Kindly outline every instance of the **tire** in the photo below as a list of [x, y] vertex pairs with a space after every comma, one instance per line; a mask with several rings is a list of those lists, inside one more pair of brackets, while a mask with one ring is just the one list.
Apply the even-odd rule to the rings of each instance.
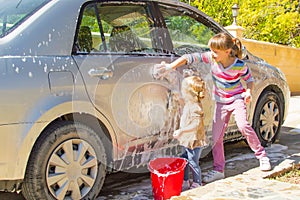
[[262, 145], [262, 146], [266, 146], [270, 143], [274, 143], [275, 141], [279, 136], [280, 131], [283, 119], [283, 106], [281, 103], [279, 96], [275, 93], [271, 91], [266, 91], [262, 93], [262, 94], [256, 107], [253, 120], [253, 127]]
[[43, 199], [47, 200], [54, 199], [95, 199], [102, 188], [105, 179], [106, 171], [106, 156], [103, 144], [97, 134], [90, 128], [82, 124], [65, 121], [63, 122], [58, 122], [44, 131], [37, 141], [30, 156], [27, 167], [22, 189], [23, 196], [28, 200], [32, 200]]

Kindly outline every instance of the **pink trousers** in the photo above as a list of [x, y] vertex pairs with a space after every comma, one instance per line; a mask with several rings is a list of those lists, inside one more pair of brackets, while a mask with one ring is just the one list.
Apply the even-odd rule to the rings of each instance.
[[214, 170], [221, 172], [223, 172], [225, 167], [225, 159], [224, 152], [223, 137], [232, 113], [234, 114], [235, 120], [239, 130], [246, 139], [250, 147], [255, 154], [256, 158], [260, 158], [266, 156], [265, 150], [262, 146], [255, 132], [247, 120], [247, 115], [246, 106], [243, 99], [237, 99], [232, 103], [228, 104], [216, 103], [215, 112], [213, 122], [212, 132], [213, 136], [213, 143], [212, 152], [214, 161], [213, 166]]

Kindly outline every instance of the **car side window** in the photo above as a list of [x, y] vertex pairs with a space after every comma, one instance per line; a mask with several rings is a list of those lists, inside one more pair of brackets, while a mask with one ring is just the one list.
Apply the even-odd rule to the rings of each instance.
[[98, 48], [100, 44], [102, 41], [100, 33], [100, 29], [98, 23], [95, 4], [88, 4], [84, 9], [81, 20], [79, 28], [77, 31], [77, 38], [75, 42], [74, 48], [76, 49], [72, 50], [78, 53], [85, 53], [98, 52]]
[[151, 32], [153, 25], [153, 20], [149, 19], [147, 12], [146, 5], [140, 4], [127, 4], [125, 3], [121, 4], [100, 3], [96, 4], [92, 4], [85, 7], [83, 13], [77, 36], [76, 49], [77, 53], [122, 53], [128, 54], [133, 53], [145, 53], [154, 52], [153, 43], [151, 37]]
[[105, 36], [105, 44], [100, 45], [100, 51], [104, 51], [124, 53], [141, 52], [148, 52], [153, 50], [152, 43], [150, 32], [153, 25], [152, 20], [148, 18], [146, 10], [146, 5], [141, 5], [129, 4], [123, 3], [122, 5], [102, 4], [98, 8], [100, 15], [101, 23], [103, 26], [103, 33]]
[[29, 0], [25, 1], [1, 1], [0, 14], [0, 38], [1, 38], [10, 33], [13, 29], [17, 27], [31, 15], [44, 5], [50, 1], [48, 0]]
[[202, 23], [191, 15], [187, 14], [190, 12], [180, 9], [174, 9], [167, 7], [161, 6], [160, 9], [164, 18], [167, 27], [173, 44], [174, 49], [174, 53], [181, 55], [185, 53], [189, 53], [208, 50], [208, 42], [211, 37], [215, 34], [213, 30], [209, 27]]

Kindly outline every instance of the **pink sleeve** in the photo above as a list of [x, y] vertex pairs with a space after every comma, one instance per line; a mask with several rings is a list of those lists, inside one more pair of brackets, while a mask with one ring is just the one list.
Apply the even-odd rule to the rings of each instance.
[[210, 52], [206, 52], [204, 53], [198, 53], [186, 54], [181, 57], [184, 57], [187, 61], [187, 63], [188, 65], [194, 63], [198, 63], [202, 62], [207, 63], [211, 63], [211, 54]]

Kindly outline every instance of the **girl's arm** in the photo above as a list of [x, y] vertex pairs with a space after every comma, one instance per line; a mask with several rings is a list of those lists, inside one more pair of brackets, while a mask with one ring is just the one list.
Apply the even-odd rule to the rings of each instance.
[[211, 54], [208, 52], [204, 53], [196, 53], [186, 54], [182, 56], [173, 62], [169, 64], [166, 64], [166, 68], [167, 70], [172, 69], [176, 69], [178, 67], [185, 65], [189, 65], [193, 63], [200, 63], [198, 62], [210, 63]]
[[163, 77], [163, 75], [167, 73], [173, 69], [177, 69], [175, 68], [185, 65], [187, 63], [187, 59], [184, 57], [179, 57], [178, 59], [173, 62], [169, 64], [165, 63], [164, 61], [159, 64], [154, 65], [153, 71], [152, 73], [154, 78], [158, 79], [162, 77]]
[[208, 63], [209, 61], [209, 60], [208, 56], [204, 56], [204, 60], [202, 57], [200, 53], [195, 53], [191, 54], [186, 54], [180, 57], [176, 60], [169, 64], [165, 63], [164, 61], [159, 64], [154, 65], [153, 71], [152, 75], [153, 73], [154, 78], [158, 79], [162, 77], [163, 75], [167, 73], [173, 69], [175, 69], [178, 67], [196, 62], [204, 62]]
[[176, 69], [176, 68], [187, 64], [187, 59], [184, 57], [179, 57], [178, 59], [169, 64], [166, 64], [166, 68], [167, 70], [172, 69]]
[[251, 82], [247, 82], [247, 88], [245, 93], [244, 91], [244, 95], [243, 93], [245, 103], [249, 103], [251, 102], [251, 98], [252, 94], [251, 96], [254, 86], [254, 84], [252, 80]]
[[254, 86], [254, 82], [252, 81], [250, 82], [248, 82], [247, 85], [247, 90], [249, 90], [250, 94], [252, 93]]

